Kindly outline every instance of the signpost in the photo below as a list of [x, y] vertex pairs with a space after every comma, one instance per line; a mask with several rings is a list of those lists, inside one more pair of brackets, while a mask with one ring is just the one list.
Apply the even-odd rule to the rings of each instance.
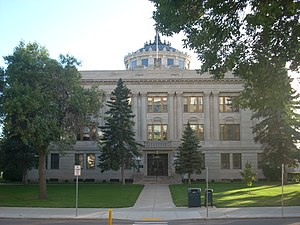
[[75, 165], [74, 168], [74, 174], [76, 177], [76, 218], [78, 214], [78, 178], [81, 174], [81, 166], [79, 165]]

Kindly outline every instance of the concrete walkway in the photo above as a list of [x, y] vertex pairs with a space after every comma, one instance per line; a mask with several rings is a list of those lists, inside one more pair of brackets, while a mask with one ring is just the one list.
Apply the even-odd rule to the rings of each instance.
[[[185, 207], [175, 207], [172, 201], [168, 185], [145, 185], [144, 188], [134, 206], [129, 208], [119, 208], [113, 209], [113, 219], [117, 219], [137, 221], [166, 220], [195, 219], [211, 219], [246, 218], [267, 218], [296, 217], [300, 219], [300, 206], [283, 208], [283, 217], [281, 207], [254, 207], [232, 208], [221, 208], [209, 207], [208, 210], [204, 207], [195, 207], [191, 208]], [[75, 215], [75, 208], [34, 208], [12, 207], [0, 207], [0, 218], [71, 218], [108, 219], [108, 208], [103, 208], [99, 209], [95, 208], [79, 208], [77, 218]]]

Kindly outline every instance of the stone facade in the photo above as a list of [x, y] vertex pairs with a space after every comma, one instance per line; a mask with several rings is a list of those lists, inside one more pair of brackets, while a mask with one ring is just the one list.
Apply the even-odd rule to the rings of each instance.
[[[262, 151], [261, 146], [254, 143], [252, 131], [253, 122], [251, 119], [252, 111], [240, 109], [232, 103], [232, 99], [239, 94], [243, 87], [243, 81], [227, 73], [224, 79], [216, 80], [212, 78], [210, 74], [199, 74], [193, 70], [189, 70], [189, 56], [171, 48], [169, 44], [163, 43], [159, 40], [159, 46], [155, 42], [147, 44], [136, 52], [126, 56], [124, 60], [127, 70], [95, 71], [81, 71], [82, 77], [82, 83], [86, 88], [96, 84], [103, 91], [108, 101], [111, 92], [115, 89], [117, 81], [120, 77], [132, 92], [131, 101], [135, 123], [134, 130], [136, 134], [136, 140], [144, 145], [141, 149], [142, 157], [135, 159], [138, 169], [128, 169], [124, 172], [127, 180], [137, 182], [146, 182], [150, 180], [172, 182], [179, 182], [184, 178], [176, 174], [173, 166], [175, 153], [180, 143], [181, 136], [185, 126], [189, 122], [193, 125], [200, 140], [201, 150], [205, 157], [205, 164], [209, 171], [209, 180], [215, 181], [241, 179], [240, 173], [247, 161], [252, 163], [253, 169], [257, 171], [258, 178], [263, 178], [262, 172], [259, 168], [259, 155]], [[96, 139], [92, 137], [92, 132], [97, 132], [95, 128], [83, 128], [81, 137], [72, 150], [62, 155], [52, 151], [48, 156], [46, 173], [47, 179], [55, 181], [74, 180], [74, 164], [82, 164], [82, 174], [80, 179], [88, 181], [115, 181], [120, 178], [120, 172], [112, 171], [101, 173], [96, 164], [100, 153], [98, 149]], [[37, 179], [37, 170], [32, 170], [29, 174], [29, 179], [33, 180]], [[205, 169], [201, 175], [194, 175], [192, 179], [205, 179]], [[104, 125], [103, 117], [95, 121], [99, 126]], [[155, 64], [155, 55], [160, 57], [159, 64]], [[100, 110], [103, 116], [106, 110], [106, 106]], [[155, 48], [155, 44], [160, 47], [158, 52]], [[179, 59], [184, 63], [179, 66]]]

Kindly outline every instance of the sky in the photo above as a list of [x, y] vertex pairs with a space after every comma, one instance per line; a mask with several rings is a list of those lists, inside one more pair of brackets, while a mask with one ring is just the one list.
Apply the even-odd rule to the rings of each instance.
[[[59, 54], [68, 54], [72, 55], [82, 62], [82, 66], [77, 69], [82, 70], [124, 70], [124, 56], [143, 47], [145, 42], [150, 40], [154, 41], [155, 36], [154, 21], [151, 17], [155, 9], [152, 3], [147, 0], [0, 0], [0, 19], [1, 23], [0, 48], [0, 67], [7, 67], [2, 57], [12, 54], [15, 47], [22, 41], [26, 43], [34, 41], [47, 48], [51, 58], [58, 59]], [[173, 47], [181, 51], [186, 52], [191, 56], [191, 69], [199, 69], [201, 65], [197, 58], [195, 53], [183, 48], [183, 33], [172, 37], [161, 37], [162, 40], [170, 41]], [[294, 79], [293, 86], [295, 89], [300, 91], [300, 84]], [[300, 74], [292, 73], [293, 77], [300, 77]]]
[[[0, 67], [5, 67], [3, 56], [11, 55], [15, 47], [22, 41], [26, 43], [32, 42], [36, 42], [48, 49], [50, 56], [55, 59], [58, 59], [59, 54], [71, 54], [83, 63], [79, 70], [124, 70], [124, 56], [143, 47], [145, 42], [150, 40], [154, 41], [155, 33], [154, 25], [155, 23], [152, 18], [152, 13], [155, 9], [152, 3], [147, 0], [0, 0], [0, 18], [1, 24], [0, 47]], [[173, 37], [161, 37], [162, 40], [170, 41], [173, 47], [181, 51], [186, 52], [192, 57], [191, 68], [194, 69], [200, 68], [200, 63], [193, 52], [183, 48], [183, 44], [182, 39], [185, 37], [181, 34]]]

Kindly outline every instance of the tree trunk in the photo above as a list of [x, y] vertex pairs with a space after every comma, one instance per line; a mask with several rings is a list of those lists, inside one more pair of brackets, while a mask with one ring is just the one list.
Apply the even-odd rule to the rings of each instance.
[[288, 173], [287, 172], [288, 166], [284, 164], [284, 170], [283, 179], [283, 183], [286, 184], [288, 183]]
[[122, 165], [121, 168], [121, 174], [122, 184], [124, 185], [125, 184], [124, 171], [124, 165]]
[[39, 156], [39, 188], [39, 199], [46, 199], [47, 197], [46, 183], [45, 168], [45, 153], [44, 151], [40, 151], [38, 152]]
[[188, 183], [191, 184], [191, 174], [188, 174]]
[[27, 174], [27, 170], [25, 168], [23, 171], [22, 181], [24, 185], [28, 184], [28, 181], [27, 176], [28, 178]]

